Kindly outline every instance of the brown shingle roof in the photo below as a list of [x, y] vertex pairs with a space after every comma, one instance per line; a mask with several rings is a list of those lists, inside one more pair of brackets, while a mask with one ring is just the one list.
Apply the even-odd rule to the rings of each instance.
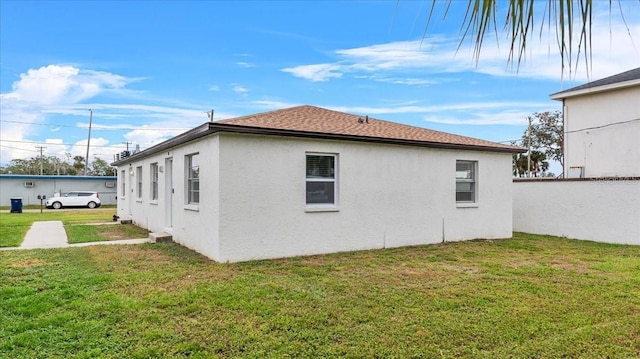
[[128, 157], [117, 160], [112, 165], [116, 166], [138, 158], [142, 158], [190, 141], [196, 140], [207, 135], [220, 132], [244, 133], [330, 139], [375, 142], [430, 147], [515, 153], [525, 152], [525, 149], [473, 138], [462, 136], [370, 118], [364, 123], [365, 117], [312, 106], [305, 105], [290, 108], [218, 121], [206, 123], [182, 134]]
[[374, 139], [398, 140], [426, 144], [434, 144], [468, 146], [512, 152], [521, 152], [519, 148], [493, 142], [407, 125], [376, 119], [369, 117], [367, 123], [362, 123], [367, 117], [306, 105], [278, 110], [214, 122], [219, 124], [262, 129], [281, 130], [330, 135], [351, 136]]

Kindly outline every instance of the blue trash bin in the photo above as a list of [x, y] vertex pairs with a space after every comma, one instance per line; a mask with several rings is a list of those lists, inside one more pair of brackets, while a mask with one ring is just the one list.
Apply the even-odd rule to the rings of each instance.
[[11, 198], [11, 208], [10, 213], [22, 213], [22, 206], [23, 208], [22, 198]]

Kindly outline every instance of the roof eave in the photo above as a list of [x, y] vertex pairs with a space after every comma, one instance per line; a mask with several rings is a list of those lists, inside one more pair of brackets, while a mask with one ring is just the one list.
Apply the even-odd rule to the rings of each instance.
[[636, 79], [628, 81], [598, 86], [585, 88], [574, 90], [570, 89], [549, 95], [550, 99], [560, 101], [567, 98], [596, 93], [626, 88], [636, 86], [640, 86], [640, 79]]
[[120, 159], [111, 163], [111, 166], [118, 166], [136, 159], [145, 157], [160, 152], [178, 145], [186, 143], [207, 135], [211, 133], [210, 128], [211, 122], [207, 122], [193, 129], [183, 133], [168, 140], [162, 142], [147, 149], [124, 158], [120, 158]]
[[210, 128], [215, 132], [222, 132], [241, 133], [271, 135], [276, 135], [290, 137], [313, 138], [340, 140], [346, 140], [362, 142], [369, 142], [391, 144], [397, 144], [424, 147], [452, 149], [458, 149], [480, 151], [485, 151], [515, 153], [526, 152], [526, 149], [515, 147], [501, 147], [477, 145], [461, 144], [399, 139], [366, 136], [338, 134], [281, 129], [267, 128], [226, 124], [211, 123]]
[[435, 148], [465, 150], [511, 153], [519, 153], [526, 152], [526, 149], [517, 147], [499, 147], [479, 145], [461, 144], [387, 138], [315, 132], [257, 127], [218, 123], [214, 122], [207, 122], [201, 126], [128, 157], [120, 159], [110, 164], [113, 166], [119, 166], [126, 163], [152, 155], [207, 135], [220, 132], [271, 135], [275, 135], [288, 137], [311, 138], [354, 141], [404, 145]]

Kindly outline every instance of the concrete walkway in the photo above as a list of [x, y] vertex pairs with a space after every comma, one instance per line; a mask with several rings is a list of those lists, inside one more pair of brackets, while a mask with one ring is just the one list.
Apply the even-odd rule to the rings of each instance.
[[36, 249], [53, 248], [83, 247], [95, 245], [135, 244], [147, 243], [151, 242], [149, 238], [130, 239], [122, 240], [91, 242], [73, 244], [69, 244], [67, 236], [62, 221], [38, 221], [33, 223], [31, 227], [28, 231], [20, 247], [10, 247], [0, 248], [0, 250]]

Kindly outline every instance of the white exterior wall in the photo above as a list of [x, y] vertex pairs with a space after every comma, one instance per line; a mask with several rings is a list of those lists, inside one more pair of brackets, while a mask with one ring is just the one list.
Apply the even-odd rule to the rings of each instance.
[[[627, 177], [640, 176], [640, 120], [640, 86], [627, 88], [567, 98], [564, 102], [565, 138], [565, 178], [574, 177], [571, 167], [584, 167], [584, 177]], [[610, 126], [605, 125], [626, 121], [632, 121]], [[588, 130], [579, 131], [588, 128], [593, 128]], [[599, 128], [593, 127], [606, 126]]]
[[[506, 238], [512, 235], [511, 190], [511, 155], [484, 152], [443, 150], [371, 143], [223, 134], [220, 139], [220, 257], [214, 259], [221, 261], [237, 261], [433, 243], [479, 238]], [[338, 212], [305, 212], [305, 170], [307, 152], [334, 153], [338, 155]], [[457, 160], [478, 160], [478, 205], [474, 208], [457, 208], [455, 200], [455, 167]]]
[[513, 231], [551, 235], [602, 242], [640, 245], [640, 180], [625, 180], [596, 179], [580, 181], [515, 181], [513, 185]]
[[[137, 161], [133, 161], [124, 166], [118, 166], [118, 181], [121, 186], [121, 171], [125, 169], [126, 181], [126, 195], [121, 197], [121, 190], [119, 186], [118, 207], [118, 214], [121, 220], [130, 219], [137, 225], [154, 232], [166, 232], [172, 234], [173, 240], [206, 256], [214, 259], [218, 259], [218, 223], [219, 217], [218, 180], [219, 176], [218, 157], [218, 135], [213, 135], [200, 140], [191, 142]], [[187, 205], [185, 156], [199, 152], [200, 168], [200, 203], [196, 205]], [[156, 163], [164, 168], [158, 175], [158, 201], [151, 201], [151, 163]], [[135, 175], [137, 166], [143, 166], [143, 182], [142, 198], [137, 198]], [[168, 171], [167, 159], [172, 159], [172, 172]], [[170, 174], [174, 194], [167, 185]]]
[[[164, 231], [172, 233], [174, 241], [193, 249], [216, 261], [229, 262], [434, 243], [480, 238], [506, 238], [512, 235], [511, 154], [471, 151], [460, 151], [356, 142], [321, 140], [223, 133], [209, 136], [132, 163], [133, 176], [129, 175], [129, 164], [118, 168], [126, 172], [126, 196], [118, 199], [118, 212], [121, 219], [132, 219], [136, 224], [155, 232]], [[338, 212], [306, 212], [305, 172], [307, 152], [338, 153]], [[478, 160], [477, 206], [469, 208], [455, 206], [455, 172], [456, 160]], [[165, 210], [167, 205], [166, 172], [159, 174], [159, 200], [150, 204], [150, 164], [156, 162], [164, 166], [165, 158], [173, 158], [173, 227], [167, 228]], [[200, 152], [200, 205], [186, 206], [184, 155]], [[135, 199], [135, 167], [143, 165], [143, 199]]]

